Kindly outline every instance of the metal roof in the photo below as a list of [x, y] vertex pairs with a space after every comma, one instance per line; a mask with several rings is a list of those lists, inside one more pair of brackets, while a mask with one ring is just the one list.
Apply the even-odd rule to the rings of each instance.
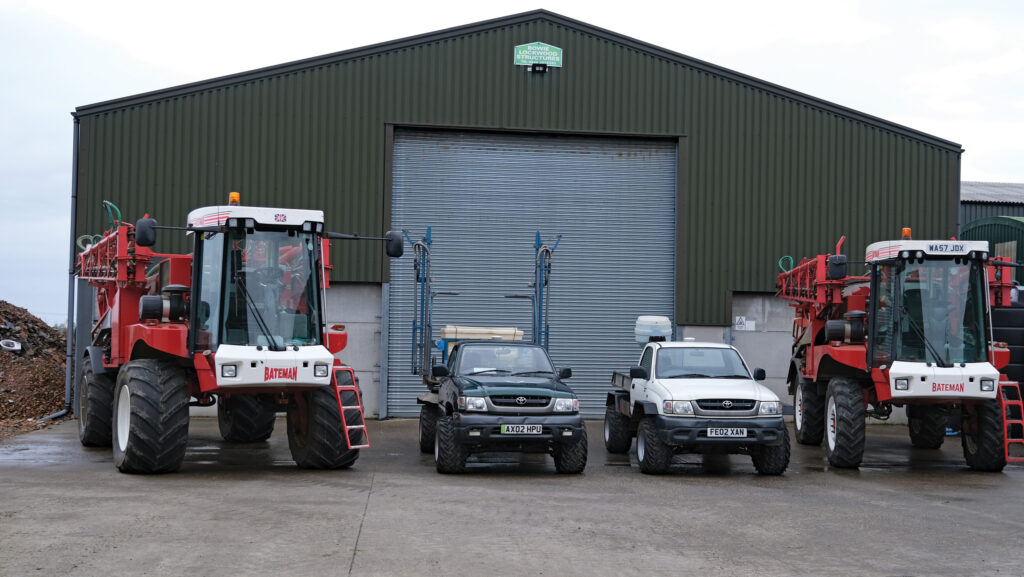
[[527, 22], [544, 21], [576, 30], [721, 77], [725, 79], [782, 96], [823, 110], [836, 115], [858, 121], [939, 147], [959, 153], [963, 150], [959, 144], [852, 109], [651, 44], [542, 9], [522, 13], [354, 49], [314, 57], [150, 92], [78, 107], [73, 114], [77, 116], [101, 113], [203, 91], [313, 68], [344, 61], [368, 57], [432, 42], [436, 42]]
[[1010, 204], [1024, 204], [1024, 183], [1008, 183], [961, 181], [961, 202], [995, 203]]

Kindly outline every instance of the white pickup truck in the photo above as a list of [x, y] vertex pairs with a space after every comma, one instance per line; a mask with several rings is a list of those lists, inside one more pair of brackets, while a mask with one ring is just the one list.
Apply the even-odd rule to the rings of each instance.
[[749, 455], [758, 473], [765, 475], [780, 475], [787, 469], [790, 455], [789, 436], [783, 420], [781, 402], [773, 392], [757, 382], [765, 378], [764, 369], [756, 368], [752, 376], [736, 348], [722, 344], [690, 341], [646, 343], [638, 364], [627, 373], [615, 372], [612, 377], [613, 390], [608, 393], [604, 430], [605, 446], [610, 453], [628, 453], [635, 435], [637, 439], [637, 454], [641, 471], [648, 474], [661, 474], [667, 472], [672, 456], [677, 453], [720, 453]]

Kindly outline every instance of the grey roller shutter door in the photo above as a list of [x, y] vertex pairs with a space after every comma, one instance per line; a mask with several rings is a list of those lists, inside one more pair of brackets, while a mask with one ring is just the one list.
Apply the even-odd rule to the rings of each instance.
[[[672, 316], [674, 302], [676, 147], [674, 142], [608, 138], [397, 130], [394, 141], [392, 227], [408, 229], [416, 241], [432, 226], [432, 267], [435, 291], [457, 291], [459, 296], [438, 296], [434, 303], [434, 341], [444, 325], [517, 326], [529, 337], [532, 317], [530, 299], [508, 299], [505, 295], [531, 293], [536, 231], [549, 245], [559, 233], [563, 237], [553, 256], [550, 303], [550, 355], [557, 366], [573, 368], [573, 377], [567, 381], [578, 394], [585, 415], [602, 415], [612, 370], [623, 370], [635, 363], [640, 350], [632, 335], [636, 316], [646, 314]], [[424, 383], [411, 372], [411, 334], [415, 281], [409, 247], [405, 256], [391, 263], [387, 404], [389, 416], [417, 416], [416, 396], [426, 391]]]

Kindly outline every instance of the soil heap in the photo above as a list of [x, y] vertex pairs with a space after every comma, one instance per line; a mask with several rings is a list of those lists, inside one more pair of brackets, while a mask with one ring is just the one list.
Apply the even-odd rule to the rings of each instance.
[[56, 413], [65, 407], [65, 361], [66, 341], [63, 331], [50, 326], [24, 309], [0, 299], [0, 344], [4, 345], [0, 350], [0, 439], [38, 428], [37, 419]]

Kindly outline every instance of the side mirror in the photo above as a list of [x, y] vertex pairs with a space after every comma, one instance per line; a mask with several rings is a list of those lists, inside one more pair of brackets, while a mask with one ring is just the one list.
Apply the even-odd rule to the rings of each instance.
[[753, 373], [753, 377], [755, 381], [763, 381], [766, 377], [766, 371], [762, 368], [755, 368]]
[[402, 256], [404, 252], [404, 246], [402, 237], [400, 233], [396, 231], [388, 231], [385, 235], [385, 240], [386, 244], [385, 249], [388, 256], [393, 258], [397, 258]]
[[447, 377], [449, 374], [448, 368], [444, 365], [434, 365], [431, 370], [431, 376], [435, 378]]
[[629, 373], [631, 379], [638, 379], [647, 380], [649, 377], [648, 371], [642, 367], [638, 366], [632, 366]]
[[567, 379], [572, 377], [572, 372], [571, 368], [561, 368], [558, 373], [558, 379]]
[[156, 241], [156, 230], [157, 222], [154, 218], [145, 217], [136, 221], [135, 228], [135, 241], [138, 246], [149, 247], [154, 245]]

